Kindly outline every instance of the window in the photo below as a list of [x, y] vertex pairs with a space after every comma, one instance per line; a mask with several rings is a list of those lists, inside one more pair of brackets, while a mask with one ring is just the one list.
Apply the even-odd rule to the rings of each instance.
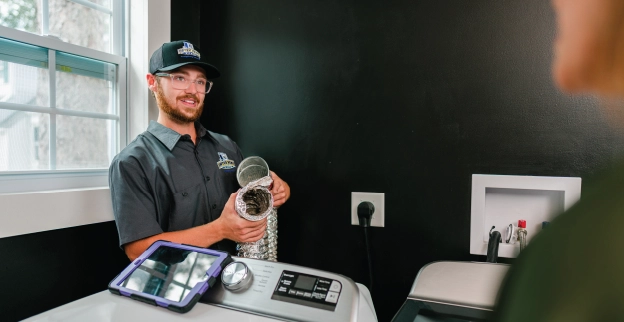
[[0, 2], [0, 193], [95, 187], [107, 185], [107, 170], [111, 160], [125, 143], [126, 131], [125, 116], [126, 106], [126, 59], [123, 55], [123, 0], [10, 0]]

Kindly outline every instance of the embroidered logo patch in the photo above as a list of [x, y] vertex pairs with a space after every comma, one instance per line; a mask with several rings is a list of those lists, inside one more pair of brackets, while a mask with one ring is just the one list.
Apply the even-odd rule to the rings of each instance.
[[221, 169], [227, 172], [229, 172], [233, 171], [236, 167], [235, 162], [232, 160], [228, 159], [228, 158], [226, 154], [221, 152], [218, 152], [219, 160], [217, 163], [219, 169]]
[[199, 60], [200, 60], [200, 53], [194, 49], [193, 45], [191, 43], [187, 42], [183, 42], [183, 47], [177, 50], [178, 54], [182, 57], [189, 58], [193, 58]]

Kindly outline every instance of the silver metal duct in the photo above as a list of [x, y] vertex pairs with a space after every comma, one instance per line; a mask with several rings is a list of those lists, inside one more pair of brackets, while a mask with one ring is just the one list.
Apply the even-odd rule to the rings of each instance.
[[243, 160], [239, 165], [237, 169], [237, 179], [239, 184], [242, 188], [239, 192], [236, 199], [235, 206], [239, 215], [247, 220], [256, 221], [267, 218], [267, 226], [264, 237], [255, 242], [237, 243], [238, 257], [242, 257], [277, 261], [277, 209], [273, 207], [273, 197], [270, 192], [270, 188], [273, 182], [270, 176], [269, 167], [265, 160], [257, 156], [251, 156]]

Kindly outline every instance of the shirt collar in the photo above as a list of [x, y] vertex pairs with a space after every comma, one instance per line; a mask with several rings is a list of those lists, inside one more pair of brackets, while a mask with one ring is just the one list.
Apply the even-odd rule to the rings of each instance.
[[[175, 146], [179, 140], [183, 136], [175, 131], [157, 122], [152, 120], [149, 125], [147, 131], [153, 135], [171, 151]], [[205, 136], [208, 132], [200, 123], [196, 121], [195, 124], [195, 128], [197, 132], [197, 137], [201, 137]]]

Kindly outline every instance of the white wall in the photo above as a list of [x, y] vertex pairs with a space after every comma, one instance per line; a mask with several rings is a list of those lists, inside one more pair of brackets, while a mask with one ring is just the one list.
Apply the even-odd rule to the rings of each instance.
[[[0, 238], [55, 229], [77, 226], [113, 220], [112, 206], [108, 186], [102, 188], [15, 194], [0, 194]], [[170, 24], [171, 19], [170, 0], [129, 0], [130, 29], [129, 38], [126, 44], [129, 54], [128, 82], [129, 86], [128, 105], [128, 140], [132, 141], [137, 135], [146, 129], [150, 118], [157, 114], [157, 109], [147, 90], [145, 76], [148, 72], [149, 57], [162, 43], [170, 41]]]
[[130, 9], [131, 14], [130, 31], [127, 46], [130, 54], [129, 63], [129, 101], [128, 107], [129, 141], [132, 141], [135, 137], [146, 129], [150, 120], [156, 120], [158, 113], [158, 109], [146, 86], [146, 75], [149, 71], [149, 59], [152, 53], [165, 42], [170, 41], [171, 12], [169, 0], [130, 0]]

